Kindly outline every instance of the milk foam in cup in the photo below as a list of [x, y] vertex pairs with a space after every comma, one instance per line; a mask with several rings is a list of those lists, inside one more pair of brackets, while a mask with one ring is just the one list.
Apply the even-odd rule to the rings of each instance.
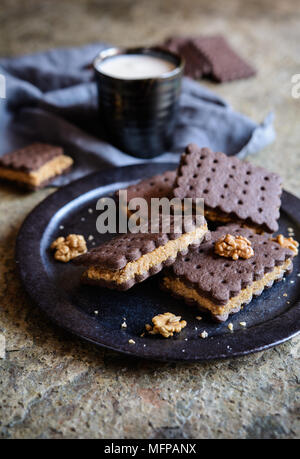
[[98, 65], [97, 69], [104, 74], [115, 78], [124, 79], [139, 79], [156, 78], [173, 70], [176, 66], [171, 62], [159, 57], [149, 55], [137, 54], [125, 54], [123, 55], [119, 55], [105, 60]]

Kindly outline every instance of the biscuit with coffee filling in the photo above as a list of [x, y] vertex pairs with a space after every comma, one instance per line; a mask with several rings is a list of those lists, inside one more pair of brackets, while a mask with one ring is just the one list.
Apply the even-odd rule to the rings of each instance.
[[92, 284], [119, 290], [127, 290], [136, 284], [161, 271], [164, 266], [169, 266], [174, 263], [176, 258], [179, 253], [187, 253], [188, 249], [191, 245], [198, 246], [202, 241], [208, 232], [207, 225], [204, 217], [199, 217], [197, 225], [193, 225], [185, 231], [175, 233], [173, 224], [171, 224], [171, 230], [167, 233], [160, 232], [158, 233], [130, 233], [118, 235], [109, 241], [81, 256], [77, 257], [74, 261], [75, 264], [87, 266], [87, 270], [83, 275], [82, 279], [84, 283]]
[[[221, 227], [216, 231], [211, 233], [210, 241], [205, 242], [198, 248], [192, 249], [185, 255], [179, 255], [175, 262], [165, 275], [162, 282], [162, 288], [182, 299], [189, 305], [195, 305], [201, 310], [208, 311], [216, 321], [225, 321], [230, 314], [238, 312], [244, 305], [250, 303], [253, 297], [258, 296], [267, 288], [271, 287], [275, 281], [281, 280], [285, 274], [291, 273], [293, 267], [292, 260], [297, 253], [297, 242], [289, 240], [287, 244], [281, 243], [267, 235], [256, 234], [253, 230], [234, 224]], [[242, 236], [250, 241], [254, 254], [248, 258], [226, 258], [215, 251], [215, 243], [227, 234], [234, 236]]]
[[73, 161], [71, 157], [64, 155], [62, 147], [39, 143], [35, 143], [28, 146], [10, 153], [6, 154], [0, 158], [0, 179], [7, 181], [14, 182], [23, 187], [33, 190], [42, 188], [49, 184], [56, 177], [65, 173], [71, 168]]

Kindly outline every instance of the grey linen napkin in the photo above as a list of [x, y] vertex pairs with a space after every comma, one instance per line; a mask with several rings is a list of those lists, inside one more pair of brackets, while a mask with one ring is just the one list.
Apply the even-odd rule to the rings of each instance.
[[[0, 99], [0, 156], [5, 153], [34, 141], [41, 141], [63, 146], [66, 152], [75, 159], [74, 169], [67, 175], [56, 179], [55, 185], [60, 186], [104, 167], [129, 165], [144, 162], [121, 151], [106, 141], [97, 117], [97, 92], [92, 69], [90, 65], [97, 53], [109, 45], [98, 43], [77, 48], [55, 49], [45, 52], [13, 58], [0, 58], [0, 74], [4, 75], [6, 84], [6, 99]], [[178, 162], [180, 155], [187, 144], [192, 142], [202, 146], [207, 146], [216, 151], [222, 151], [229, 155], [236, 155], [242, 158], [263, 148], [274, 140], [273, 114], [269, 114], [261, 124], [257, 124], [245, 116], [235, 111], [220, 97], [189, 78], [184, 77], [177, 124], [172, 149], [152, 160], [158, 162]]]

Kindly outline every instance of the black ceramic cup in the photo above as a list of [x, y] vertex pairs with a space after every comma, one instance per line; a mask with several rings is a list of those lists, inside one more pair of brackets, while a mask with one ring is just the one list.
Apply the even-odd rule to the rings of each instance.
[[[172, 141], [172, 136], [178, 111], [179, 99], [184, 63], [180, 56], [160, 48], [138, 48], [130, 49], [110, 48], [101, 52], [94, 60], [94, 66], [98, 90], [99, 104], [99, 113], [102, 124], [112, 144], [124, 151], [134, 156], [145, 159], [154, 157], [161, 154], [170, 148]], [[165, 60], [172, 64], [172, 69], [154, 78], [125, 79], [109, 76], [101, 71], [101, 64], [105, 59], [109, 59], [126, 54], [140, 54], [155, 57]]]

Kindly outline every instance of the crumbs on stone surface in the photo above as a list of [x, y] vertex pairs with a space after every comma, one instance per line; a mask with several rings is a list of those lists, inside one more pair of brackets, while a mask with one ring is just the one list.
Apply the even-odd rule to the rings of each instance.
[[128, 342], [130, 344], [135, 344], [135, 341], [133, 339], [129, 339]]
[[98, 315], [99, 311], [97, 310], [95, 310], [94, 313], [96, 315]]
[[127, 324], [125, 321], [121, 324], [121, 328], [127, 328]]
[[91, 208], [89, 208], [88, 211], [91, 215], [93, 213], [93, 209]]
[[287, 293], [284, 293], [283, 296], [286, 297], [288, 296]]
[[89, 242], [90, 241], [94, 240], [94, 236], [93, 235], [89, 235], [88, 238]]
[[61, 224], [59, 227], [60, 230], [63, 230], [64, 228], [63, 224], [62, 226]]
[[200, 337], [204, 339], [208, 337], [208, 334], [206, 330], [204, 330], [204, 331], [200, 333]]
[[247, 322], [243, 321], [239, 323], [242, 327], [246, 327], [246, 323]]
[[227, 327], [230, 331], [233, 331], [234, 328], [232, 323], [229, 323]]
[[87, 252], [87, 248], [86, 243], [84, 236], [75, 234], [71, 234], [66, 237], [58, 237], [51, 245], [51, 249], [55, 250], [54, 257], [57, 260], [66, 263], [80, 255], [81, 255]]
[[146, 324], [145, 327], [149, 334], [160, 334], [166, 338], [173, 336], [174, 332], [178, 333], [187, 325], [187, 321], [181, 320], [181, 316], [175, 316], [174, 314], [167, 312], [167, 313], [157, 315], [157, 316], [153, 317], [152, 321], [154, 325]]
[[201, 319], [202, 321], [202, 317], [200, 316], [196, 316], [196, 319], [200, 321]]
[[4, 334], [2, 333], [0, 333], [0, 359], [5, 359], [6, 351], [6, 339]]

